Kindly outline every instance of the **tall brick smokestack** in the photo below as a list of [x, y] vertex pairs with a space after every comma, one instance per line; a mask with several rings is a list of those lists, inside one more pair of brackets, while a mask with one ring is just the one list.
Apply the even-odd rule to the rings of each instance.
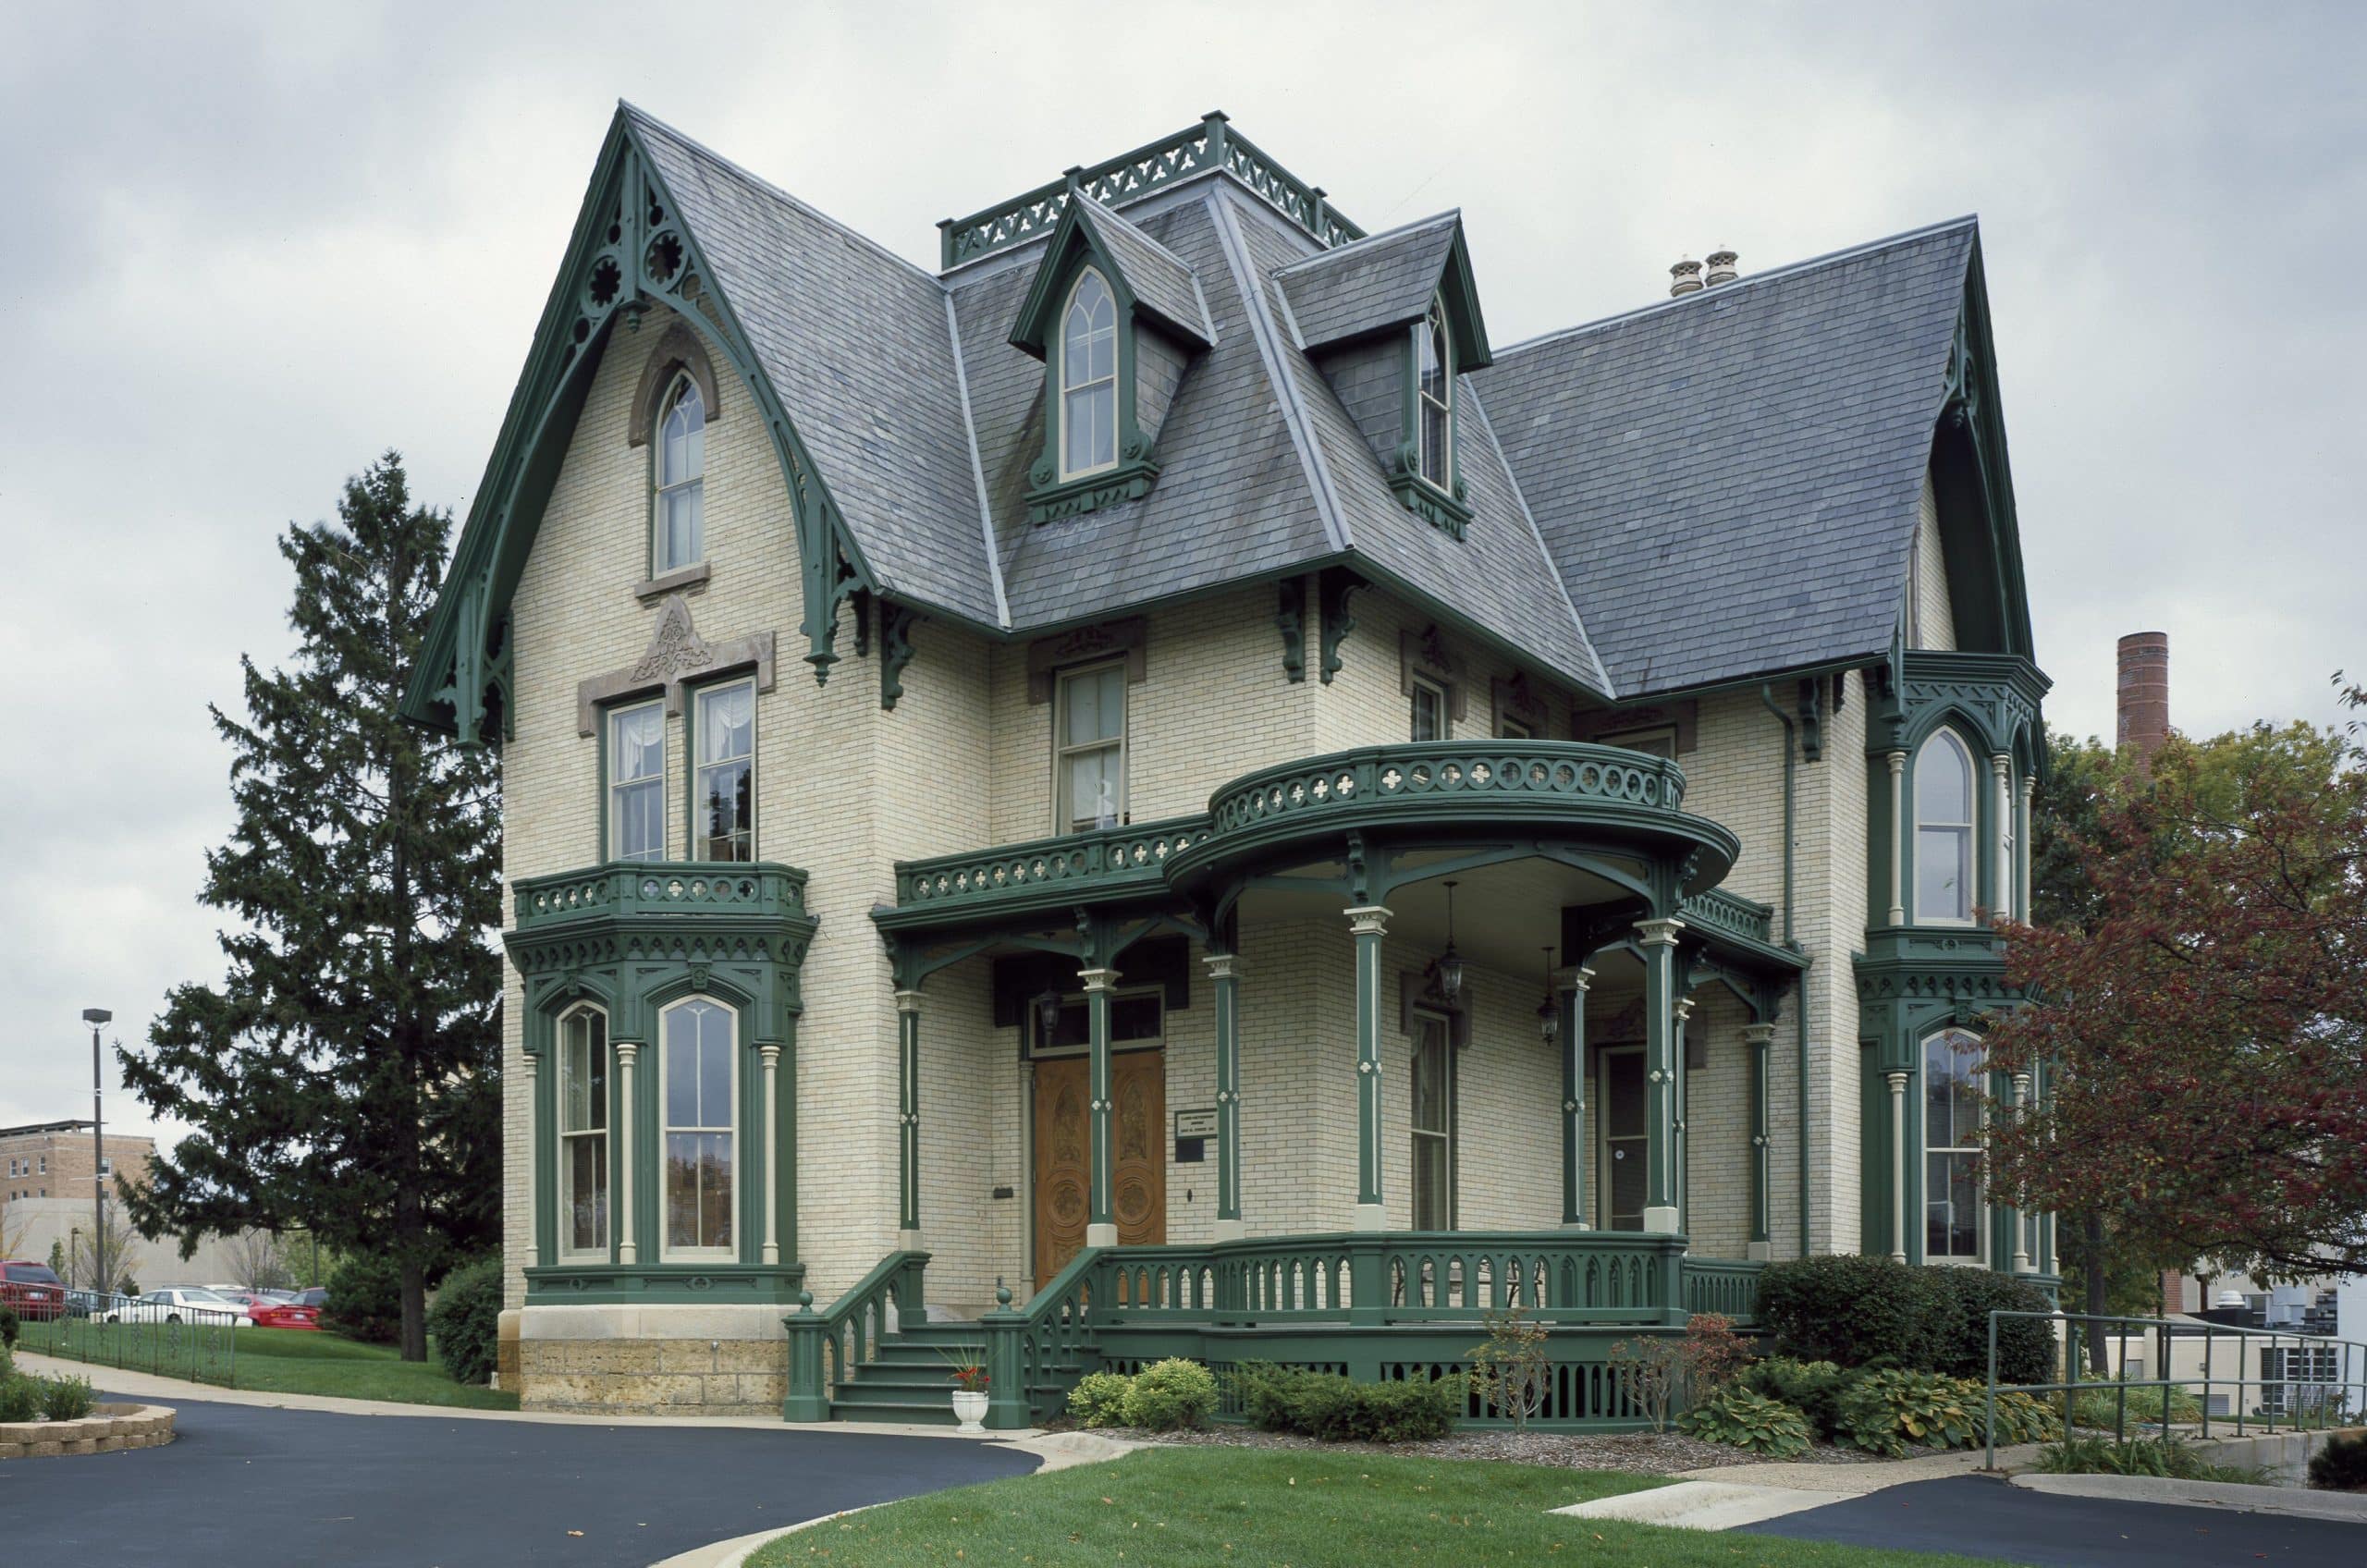
[[2151, 631], [2124, 635], [2117, 643], [2117, 749], [2124, 753], [2134, 752], [2140, 767], [2146, 767], [2169, 734], [2168, 639], [2165, 632]]

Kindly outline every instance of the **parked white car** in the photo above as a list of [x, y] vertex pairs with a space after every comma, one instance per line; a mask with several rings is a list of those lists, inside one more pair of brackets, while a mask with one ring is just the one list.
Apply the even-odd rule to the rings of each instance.
[[246, 1320], [245, 1305], [207, 1289], [193, 1287], [176, 1287], [154, 1290], [106, 1312], [108, 1321], [133, 1322], [183, 1322], [236, 1325]]

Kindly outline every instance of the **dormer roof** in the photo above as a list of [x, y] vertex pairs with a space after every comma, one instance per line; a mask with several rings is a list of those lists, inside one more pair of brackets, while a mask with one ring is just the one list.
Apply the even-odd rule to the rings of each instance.
[[1305, 348], [1313, 353], [1425, 320], [1434, 298], [1443, 300], [1456, 347], [1458, 369], [1469, 371], [1490, 364], [1491, 358], [1458, 211], [1452, 211], [1336, 248], [1283, 267], [1278, 274]]
[[1045, 358], [1057, 329], [1063, 286], [1082, 254], [1115, 275], [1112, 280], [1137, 310], [1194, 348], [1211, 347], [1216, 335], [1200, 283], [1190, 265], [1124, 217], [1088, 199], [1072, 199], [1052, 234], [1034, 275], [1034, 280], [1011, 333], [1011, 343], [1038, 359]]

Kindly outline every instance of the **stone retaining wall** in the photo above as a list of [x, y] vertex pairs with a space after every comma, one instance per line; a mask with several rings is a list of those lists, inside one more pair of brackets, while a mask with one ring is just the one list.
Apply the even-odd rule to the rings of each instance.
[[0, 1423], [0, 1460], [107, 1452], [162, 1445], [174, 1440], [175, 1410], [166, 1406], [124, 1403], [97, 1403], [92, 1415], [80, 1420], [58, 1422]]
[[2355, 1436], [2367, 1429], [2354, 1427], [2333, 1430], [2282, 1431], [2212, 1439], [2195, 1444], [2200, 1453], [2215, 1464], [2265, 1470], [2273, 1485], [2306, 1487], [2309, 1460], [2335, 1435]]

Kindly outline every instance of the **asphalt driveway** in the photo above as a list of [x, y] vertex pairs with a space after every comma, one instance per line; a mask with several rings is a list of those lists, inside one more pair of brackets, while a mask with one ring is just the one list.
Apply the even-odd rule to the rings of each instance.
[[801, 1429], [690, 1428], [336, 1414], [176, 1400], [178, 1440], [165, 1447], [111, 1454], [18, 1461], [0, 1467], [0, 1561], [27, 1563], [170, 1563], [175, 1568], [252, 1568], [259, 1563], [337, 1563], [341, 1568], [472, 1568], [551, 1563], [578, 1568], [640, 1568], [697, 1546], [844, 1509], [1033, 1471], [1035, 1456], [966, 1440]]
[[2058, 1496], [2016, 1488], [1995, 1478], [1968, 1476], [1906, 1484], [1747, 1526], [1742, 1533], [2000, 1559], [2043, 1568], [2357, 1568], [2367, 1562], [2367, 1525], [2243, 1513], [2224, 1509]]

